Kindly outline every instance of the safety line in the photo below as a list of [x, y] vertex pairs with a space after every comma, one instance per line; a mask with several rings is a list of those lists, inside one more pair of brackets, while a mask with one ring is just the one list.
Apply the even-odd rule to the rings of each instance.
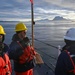
[[44, 42], [37, 39], [35, 39], [35, 40], [45, 44], [54, 48], [58, 49], [58, 47], [52, 45]]

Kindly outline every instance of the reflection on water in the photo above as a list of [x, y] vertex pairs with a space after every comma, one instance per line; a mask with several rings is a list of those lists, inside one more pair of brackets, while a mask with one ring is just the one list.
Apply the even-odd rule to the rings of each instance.
[[[64, 36], [67, 30], [68, 29], [72, 27], [75, 27], [75, 23], [73, 22], [58, 22], [60, 21], [56, 22], [51, 22], [50, 20], [50, 23], [36, 23], [34, 26], [34, 32], [35, 38], [36, 38], [43, 41], [56, 41], [54, 40], [58, 41], [62, 41], [63, 40], [63, 36]], [[14, 33], [15, 24], [16, 26], [17, 22], [0, 22], [1, 26], [2, 24], [3, 26], [4, 27], [7, 34], [6, 35], [5, 42], [10, 43], [11, 41], [12, 36], [15, 32]], [[27, 23], [26, 24], [28, 28], [27, 37], [28, 35], [31, 39], [31, 24]]]

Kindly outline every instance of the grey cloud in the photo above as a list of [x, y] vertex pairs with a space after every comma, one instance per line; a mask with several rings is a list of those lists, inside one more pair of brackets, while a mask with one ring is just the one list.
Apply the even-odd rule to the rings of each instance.
[[75, 3], [75, 0], [45, 0], [43, 1], [50, 3], [48, 4], [53, 4], [59, 6], [63, 8], [67, 8], [70, 9], [68, 8], [73, 9], [75, 10], [75, 5], [74, 7]]
[[[60, 15], [64, 16], [69, 14], [72, 13], [74, 14], [75, 12], [74, 13], [75, 8], [74, 3], [75, 5], [75, 0], [40, 0], [42, 1], [38, 0], [34, 0], [34, 6], [33, 4], [34, 8], [34, 15], [35, 19], [38, 18], [48, 18], [52, 16]], [[5, 18], [7, 17], [7, 19], [10, 18], [16, 18], [14, 19], [22, 18], [20, 19], [24, 18], [22, 19], [27, 18], [28, 19], [29, 18], [30, 20], [31, 16], [31, 5], [30, 0], [1, 0], [0, 3], [0, 16], [1, 14], [0, 18], [4, 19], [2, 18], [6, 17]]]

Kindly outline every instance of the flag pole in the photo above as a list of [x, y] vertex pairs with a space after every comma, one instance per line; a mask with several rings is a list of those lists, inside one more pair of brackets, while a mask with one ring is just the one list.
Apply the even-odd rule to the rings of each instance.
[[31, 17], [32, 23], [31, 21], [32, 27], [32, 45], [34, 48], [34, 23], [35, 25], [34, 20], [33, 8], [33, 0], [30, 0], [31, 4]]

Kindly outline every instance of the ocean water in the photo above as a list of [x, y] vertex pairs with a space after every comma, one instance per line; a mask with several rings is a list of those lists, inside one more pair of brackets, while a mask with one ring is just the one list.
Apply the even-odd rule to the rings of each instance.
[[[59, 21], [49, 21], [51, 22], [43, 23], [45, 22], [42, 23], [36, 22], [34, 26], [34, 38], [42, 41], [50, 43], [48, 42], [51, 41], [63, 41], [63, 37], [68, 29], [74, 27], [75, 27], [75, 22], [69, 21], [71, 22], [67, 21], [64, 21], [66, 22], [62, 21], [61, 22]], [[4, 42], [8, 44], [10, 43], [12, 38], [13, 34], [15, 34], [15, 30], [14, 32], [15, 26], [18, 22], [0, 22], [0, 26], [1, 24], [5, 29], [6, 34], [5, 39], [5, 41]], [[28, 37], [31, 38], [32, 32], [31, 33], [32, 29], [31, 23], [27, 23], [26, 21], [26, 23], [24, 22], [26, 25], [28, 29], [27, 34]]]

